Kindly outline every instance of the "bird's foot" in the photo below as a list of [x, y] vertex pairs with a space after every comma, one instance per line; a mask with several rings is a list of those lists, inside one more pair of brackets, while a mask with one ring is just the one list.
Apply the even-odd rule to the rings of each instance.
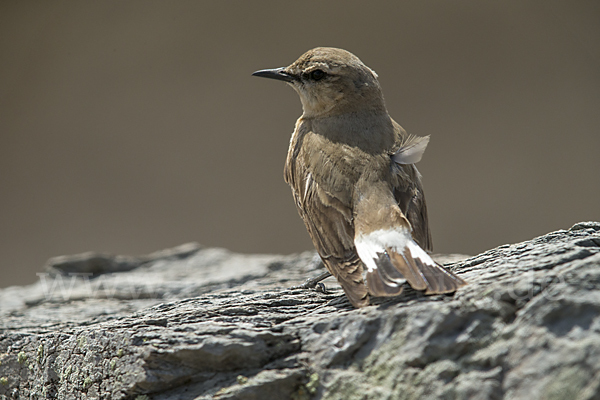
[[321, 291], [325, 294], [326, 290], [325, 286], [321, 283], [320, 282], [325, 279], [332, 275], [328, 272], [325, 272], [315, 277], [307, 279], [304, 283], [296, 286], [293, 286], [289, 288], [290, 290], [299, 289], [313, 289], [317, 287], [317, 285], [321, 286], [322, 288], [321, 290], [317, 289], [317, 291]]
[[325, 294], [326, 294], [330, 293], [328, 292], [326, 287], [324, 283], [320, 282], [318, 283], [317, 283], [315, 287], [315, 291]]

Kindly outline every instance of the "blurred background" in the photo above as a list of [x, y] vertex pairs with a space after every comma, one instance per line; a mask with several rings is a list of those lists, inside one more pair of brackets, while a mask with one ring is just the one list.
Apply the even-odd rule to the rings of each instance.
[[586, 220], [600, 220], [600, 5], [599, 1], [444, 1], [309, 1], [289, 3], [278, 1], [33, 1], [1, 0], [0, 5], [0, 287], [33, 282], [48, 257], [92, 250], [120, 254], [142, 254], [191, 241], [248, 253], [293, 253], [313, 248], [282, 175], [290, 135], [302, 110], [297, 95], [285, 84], [249, 76], [255, 70], [288, 65], [308, 49], [318, 46], [342, 47], [354, 53], [379, 74], [390, 114], [409, 132], [432, 137], [421, 164], [436, 251], [474, 254], [499, 245], [524, 240]]

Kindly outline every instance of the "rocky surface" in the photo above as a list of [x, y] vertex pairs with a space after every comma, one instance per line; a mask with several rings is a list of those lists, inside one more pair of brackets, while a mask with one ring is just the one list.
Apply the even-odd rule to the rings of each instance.
[[327, 279], [328, 292], [285, 289], [321, 272], [312, 252], [288, 256], [266, 255], [242, 255], [192, 244], [138, 258], [91, 254], [51, 259], [37, 284], [0, 290], [0, 399], [134, 399], [138, 400], [249, 399], [596, 399], [600, 398], [600, 223], [586, 222], [521, 243], [503, 246], [449, 265], [470, 283], [453, 295], [425, 296], [409, 289], [398, 298], [375, 301], [375, 306], [354, 310], [333, 281]]

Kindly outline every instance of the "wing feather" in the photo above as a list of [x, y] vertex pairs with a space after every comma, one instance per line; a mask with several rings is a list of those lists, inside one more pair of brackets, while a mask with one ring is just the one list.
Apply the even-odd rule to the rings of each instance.
[[[398, 133], [399, 149], [390, 156], [392, 161], [392, 169], [394, 176], [392, 184], [394, 197], [403, 214], [410, 223], [412, 230], [412, 235], [414, 239], [421, 247], [427, 251], [433, 251], [431, 234], [429, 229], [427, 208], [420, 174], [414, 164], [405, 161], [419, 161], [429, 141], [429, 136], [424, 137], [420, 137], [409, 135], [397, 124], [395, 124]], [[410, 157], [403, 157], [403, 154], [410, 154]], [[419, 154], [419, 157], [414, 157], [415, 152]]]
[[362, 263], [356, 252], [354, 244], [354, 231], [351, 208], [321, 188], [310, 173], [301, 173], [292, 180], [298, 184], [291, 187], [299, 213], [303, 220], [314, 244], [327, 269], [338, 281], [351, 303], [356, 307], [362, 307], [369, 304], [368, 291], [364, 281]]

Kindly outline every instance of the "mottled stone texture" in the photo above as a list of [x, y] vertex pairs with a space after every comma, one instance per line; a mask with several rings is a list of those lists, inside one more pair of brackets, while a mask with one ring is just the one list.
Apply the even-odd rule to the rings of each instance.
[[333, 280], [327, 280], [328, 292], [285, 289], [320, 271], [312, 253], [287, 256], [234, 254], [222, 249], [205, 248], [192, 244], [138, 258], [90, 254], [52, 259], [36, 285], [0, 289], [0, 399], [254, 399], [529, 399], [600, 399], [600, 223], [586, 222], [521, 243], [503, 246], [449, 265], [470, 284], [453, 295], [425, 296], [409, 289], [398, 298], [375, 301], [373, 306], [358, 310], [352, 308]]

